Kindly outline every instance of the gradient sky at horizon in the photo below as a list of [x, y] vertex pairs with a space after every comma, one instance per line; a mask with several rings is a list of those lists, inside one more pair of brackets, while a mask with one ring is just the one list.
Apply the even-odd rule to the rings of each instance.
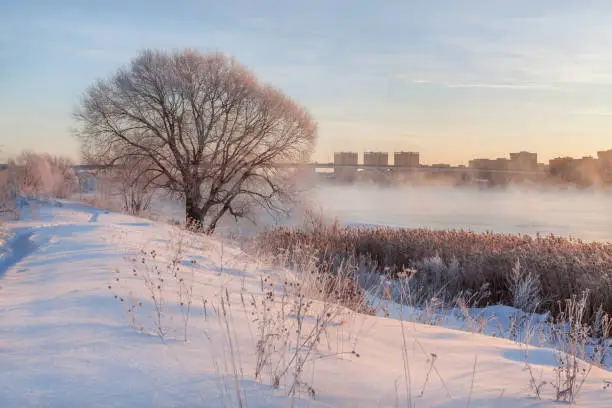
[[166, 49], [192, 48], [227, 52], [252, 69], [260, 78], [277, 86], [308, 108], [319, 123], [319, 141], [314, 160], [330, 161], [334, 150], [421, 151], [422, 162], [464, 164], [473, 157], [504, 157], [511, 151], [537, 151], [541, 162], [561, 155], [584, 156], [612, 146], [612, 2], [606, 0], [476, 1], [401, 1], [315, 0], [307, 2], [280, 1], [132, 0], [81, 1], [77, 0], [0, 0], [0, 147], [0, 160], [25, 148], [78, 157], [78, 143], [71, 137], [72, 111], [84, 89], [96, 79], [110, 75], [146, 47]]

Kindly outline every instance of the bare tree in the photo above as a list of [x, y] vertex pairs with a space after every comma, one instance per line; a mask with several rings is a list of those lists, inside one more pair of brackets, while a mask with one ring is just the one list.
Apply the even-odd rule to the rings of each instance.
[[254, 206], [262, 206], [271, 211], [281, 211], [292, 197], [291, 168], [280, 165], [308, 160], [316, 138], [316, 124], [307, 111], [272, 86], [260, 83], [250, 71], [233, 59], [220, 53], [203, 54], [189, 50], [174, 53], [146, 50], [125, 67], [106, 80], [100, 80], [88, 89], [75, 116], [80, 125], [76, 133], [81, 142], [85, 160], [91, 163], [122, 166], [134, 159], [146, 162], [142, 175], [153, 185], [178, 194], [184, 199], [187, 221], [194, 222], [213, 232], [220, 218], [227, 214], [237, 217], [249, 217]]
[[[10, 190], [8, 174], [4, 165], [0, 165], [0, 215], [4, 214], [7, 210], [8, 204], [10, 197]], [[2, 152], [2, 145], [0, 145], [0, 152]]]
[[147, 177], [147, 170], [150, 163], [145, 160], [139, 160], [135, 158], [126, 162], [123, 166], [114, 168], [110, 171], [113, 184], [118, 187], [122, 201], [124, 210], [133, 215], [140, 215], [149, 208], [155, 191], [152, 187], [153, 181]]
[[10, 159], [8, 164], [7, 175], [8, 185], [12, 187], [11, 194], [14, 196], [21, 194], [29, 198], [38, 198], [42, 195], [51, 196], [59, 198], [68, 198], [74, 191], [77, 184], [77, 177], [73, 169], [73, 163], [69, 158], [57, 156], [52, 156], [48, 154], [40, 154], [26, 150], [14, 159]]
[[9, 183], [9, 172], [5, 169], [0, 169], [0, 216], [1, 216], [9, 212], [9, 207], [10, 201], [12, 197], [11, 190], [11, 186]]
[[76, 191], [78, 184], [78, 177], [74, 169], [74, 163], [70, 158], [62, 156], [51, 156], [47, 155], [45, 156], [49, 163], [49, 167], [51, 171], [52, 178], [51, 179], [51, 187], [52, 185], [51, 194], [57, 198], [68, 198]]
[[18, 157], [9, 159], [8, 166], [10, 182], [16, 188], [17, 192], [31, 198], [36, 198], [41, 194], [45, 184], [45, 178], [49, 174], [47, 161], [41, 159], [41, 157], [32, 151], [23, 151]]

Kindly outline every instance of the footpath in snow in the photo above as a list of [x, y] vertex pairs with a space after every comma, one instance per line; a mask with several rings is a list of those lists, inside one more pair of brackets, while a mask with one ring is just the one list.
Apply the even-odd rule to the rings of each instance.
[[[541, 399], [535, 399], [524, 360], [524, 349], [517, 343], [493, 337], [367, 315], [279, 295], [279, 287], [296, 287], [302, 280], [281, 271], [267, 269], [237, 249], [210, 238], [184, 233], [171, 226], [124, 215], [99, 211], [77, 203], [65, 203], [61, 206], [41, 205], [36, 216], [8, 222], [0, 256], [0, 407], [277, 407], [292, 406], [331, 407], [558, 407], [552, 386], [542, 386]], [[577, 398], [576, 406], [612, 408], [611, 373], [593, 366]], [[533, 376], [540, 382], [554, 382], [555, 357], [551, 349], [529, 348]], [[304, 338], [324, 320], [325, 324], [311, 344]], [[294, 359], [303, 361], [301, 372], [296, 372]]]

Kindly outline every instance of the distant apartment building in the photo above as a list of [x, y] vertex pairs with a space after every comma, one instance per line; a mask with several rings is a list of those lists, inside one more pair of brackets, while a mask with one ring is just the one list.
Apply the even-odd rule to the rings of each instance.
[[469, 161], [468, 166], [469, 168], [481, 170], [508, 170], [510, 161], [505, 158], [490, 159], [484, 158], [480, 158], [478, 159], [474, 159]]
[[574, 161], [577, 163], [575, 167], [576, 177], [576, 181], [581, 184], [586, 185], [593, 185], [601, 183], [602, 179], [600, 172], [600, 165], [599, 160], [594, 158], [590, 156], [586, 156]]
[[561, 157], [553, 159], [549, 161], [549, 174], [558, 179], [568, 182], [576, 183], [580, 185], [597, 185], [609, 181], [609, 179], [602, 164], [601, 156], [598, 153], [599, 159], [589, 156], [576, 159], [569, 157]]
[[[357, 171], [358, 159], [358, 153], [354, 152], [335, 152], [334, 155], [334, 165], [339, 166], [334, 168], [334, 173], [337, 178], [342, 179], [346, 181], [353, 180]], [[354, 167], [342, 167], [344, 166], [356, 166]]]
[[604, 170], [612, 170], [612, 148], [611, 150], [603, 151], [598, 151], [597, 154], [601, 168]]
[[334, 164], [347, 165], [357, 165], [358, 163], [358, 153], [354, 152], [338, 152], [334, 153]]
[[480, 169], [484, 170], [486, 169], [490, 169], [492, 165], [492, 159], [479, 158], [477, 159], [473, 159], [468, 161], [468, 167], [474, 169]]
[[510, 168], [510, 160], [506, 158], [498, 158], [494, 160], [493, 167], [494, 170], [509, 170]]
[[593, 157], [591, 156], [585, 156], [580, 159], [577, 159], [576, 162], [578, 167], [587, 169], [590, 171], [596, 171], [599, 165], [599, 161]]
[[549, 172], [553, 175], [559, 175], [569, 171], [572, 168], [574, 159], [571, 157], [558, 157], [553, 159], [549, 160]]
[[364, 165], [384, 166], [388, 166], [388, 152], [365, 152], [364, 155], [364, 162], [363, 160]]
[[537, 153], [532, 153], [523, 151], [516, 153], [510, 153], [510, 160], [509, 167], [511, 170], [530, 171], [536, 171], [538, 168], [537, 157]]
[[420, 154], [417, 152], [406, 152], [400, 151], [402, 152], [394, 152], [394, 165], [398, 167], [419, 167], [420, 163]]

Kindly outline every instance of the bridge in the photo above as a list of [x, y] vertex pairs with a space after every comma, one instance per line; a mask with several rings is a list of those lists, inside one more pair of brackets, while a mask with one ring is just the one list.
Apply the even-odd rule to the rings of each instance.
[[444, 172], [467, 173], [491, 173], [531, 175], [543, 175], [549, 173], [546, 171], [538, 170], [534, 171], [524, 170], [486, 169], [473, 168], [467, 167], [422, 166], [413, 167], [389, 165], [355, 164], [317, 163], [309, 163], [305, 165], [295, 164], [287, 163], [289, 164], [278, 164], [279, 167], [298, 167], [303, 166], [315, 169], [352, 169], [361, 170], [374, 169], [386, 171], [419, 172]]
[[[464, 173], [475, 173], [479, 174], [486, 173], [495, 173], [513, 175], [545, 175], [548, 171], [536, 170], [538, 171], [494, 169], [484, 169], [465, 167], [420, 166], [418, 167], [412, 167], [389, 165], [357, 164], [316, 163], [301, 164], [295, 163], [280, 163], [275, 166], [281, 168], [287, 168], [306, 167], [314, 170], [323, 169], [329, 170], [342, 169], [369, 170], [376, 170], [386, 172], [403, 172]], [[76, 171], [90, 171], [101, 170], [111, 168], [111, 166], [81, 164], [73, 166]], [[0, 164], [0, 171], [5, 170], [8, 166], [5, 164]]]

